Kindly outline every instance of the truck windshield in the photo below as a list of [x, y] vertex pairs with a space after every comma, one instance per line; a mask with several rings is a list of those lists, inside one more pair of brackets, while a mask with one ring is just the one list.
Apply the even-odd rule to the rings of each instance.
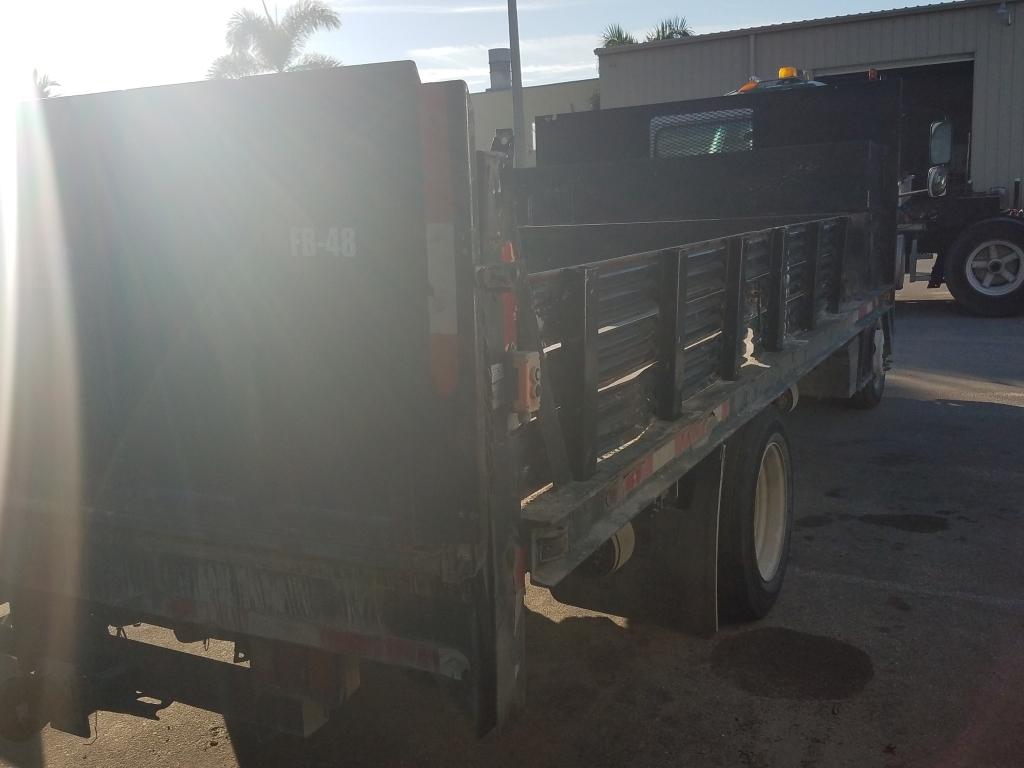
[[739, 151], [753, 150], [752, 109], [742, 108], [680, 115], [669, 115], [656, 117], [651, 120], [650, 139], [651, 157], [658, 158], [690, 156]]

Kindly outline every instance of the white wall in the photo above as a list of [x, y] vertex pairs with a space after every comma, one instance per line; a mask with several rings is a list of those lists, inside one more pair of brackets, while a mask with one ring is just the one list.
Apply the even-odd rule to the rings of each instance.
[[[524, 109], [527, 125], [531, 126], [537, 116], [590, 110], [599, 88], [599, 79], [593, 79], [528, 87], [524, 89]], [[476, 145], [477, 149], [488, 149], [497, 129], [512, 128], [512, 111], [511, 90], [475, 93], [470, 95], [474, 116]], [[530, 140], [530, 150], [523, 166], [535, 165], [535, 153]]]

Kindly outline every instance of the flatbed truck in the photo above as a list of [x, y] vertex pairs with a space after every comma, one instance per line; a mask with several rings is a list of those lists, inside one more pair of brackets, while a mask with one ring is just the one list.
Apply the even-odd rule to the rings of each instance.
[[[352, 697], [365, 661], [419, 670], [445, 680], [481, 734], [499, 726], [525, 704], [525, 589], [529, 580], [564, 600], [709, 636], [720, 621], [764, 617], [781, 589], [789, 551], [795, 462], [784, 420], [801, 392], [877, 406], [893, 349], [895, 175], [884, 146], [867, 141], [758, 149], [744, 155], [548, 162], [516, 171], [501, 153], [475, 150], [467, 89], [462, 82], [421, 84], [413, 63], [400, 62], [46, 100], [24, 106], [19, 127], [18, 250], [6, 284], [7, 459], [3, 500], [0, 588], [11, 609], [1, 625], [0, 735], [28, 739], [45, 724], [87, 736], [90, 714], [119, 692], [183, 702], [294, 734], [310, 735]], [[234, 644], [231, 660], [214, 660], [132, 637], [139, 623], [170, 629], [181, 644], [210, 639]]]

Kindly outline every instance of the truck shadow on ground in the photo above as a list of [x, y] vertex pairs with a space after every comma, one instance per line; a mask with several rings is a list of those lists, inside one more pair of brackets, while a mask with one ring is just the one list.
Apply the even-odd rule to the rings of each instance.
[[714, 686], [725, 707], [730, 698], [754, 695], [798, 701], [841, 700], [856, 696], [873, 675], [871, 661], [862, 650], [836, 640], [775, 627], [737, 627], [710, 641], [689, 638], [649, 625], [622, 626], [605, 617], [567, 617], [558, 623], [532, 611], [528, 615], [529, 707], [502, 732], [477, 740], [459, 705], [428, 677], [372, 668], [351, 707], [308, 741], [263, 735], [248, 727], [232, 728], [231, 738], [239, 764], [251, 768], [286, 764], [316, 766], [611, 766], [655, 762], [655, 756], [692, 757], [713, 754], [722, 734], [695, 709]]
[[42, 768], [45, 764], [43, 756], [42, 740], [39, 735], [25, 742], [12, 742], [0, 739], [0, 763], [7, 764], [21, 768]]
[[[993, 329], [999, 329], [1005, 333], [1013, 328], [1024, 328], [1024, 316], [994, 317], [975, 315], [964, 309], [951, 298], [913, 299], [900, 298], [896, 303], [896, 312], [897, 322], [902, 320], [914, 323], [920, 323], [931, 331], [953, 329], [962, 338], [977, 336], [983, 338]], [[902, 348], [907, 343], [905, 333], [902, 339], [899, 326], [897, 326], [897, 347]]]
[[918, 316], [929, 317], [969, 318], [975, 317], [959, 306], [953, 299], [899, 299], [896, 305], [898, 317]]
[[[558, 624], [539, 614], [527, 612], [529, 709], [503, 732], [477, 740], [465, 709], [430, 676], [373, 666], [365, 666], [364, 683], [348, 707], [311, 739], [303, 742], [287, 737], [267, 736], [247, 727], [231, 727], [231, 738], [239, 764], [247, 767], [284, 765], [339, 765], [415, 766], [576, 764], [580, 758], [566, 754], [575, 730], [591, 730], [595, 718], [614, 728], [614, 718], [601, 717], [604, 710], [635, 706], [658, 695], [623, 682], [621, 665], [636, 653], [631, 650], [641, 637], [606, 618], [566, 618]], [[635, 736], [620, 724], [619, 746], [628, 752], [636, 747]]]
[[[614, 766], [656, 763], [667, 755], [696, 761], [719, 753], [734, 754], [733, 745], [722, 744], [723, 717], [732, 731], [730, 738], [756, 731], [756, 720], [733, 718], [737, 701], [774, 699], [795, 702], [839, 701], [856, 697], [873, 676], [872, 662], [864, 651], [841, 641], [779, 627], [752, 625], [725, 629], [714, 641], [692, 638], [648, 624], [629, 624], [603, 616], [568, 616], [557, 622], [536, 611], [528, 611], [529, 707], [501, 733], [477, 739], [463, 707], [444, 687], [428, 675], [366, 665], [363, 686], [348, 706], [308, 741], [274, 734], [243, 724], [229, 723], [229, 741], [218, 726], [209, 729], [209, 758], [219, 749], [223, 755], [213, 764], [231, 764], [227, 741], [242, 768], [273, 766]], [[45, 763], [37, 741], [22, 745], [0, 743], [0, 759], [22, 768], [41, 768]], [[531, 601], [549, 611], [560, 609], [546, 590], [531, 587]], [[711, 706], [721, 717], [707, 718], [702, 710]], [[109, 731], [98, 734], [100, 740], [115, 738]], [[138, 720], [129, 720], [133, 727], [144, 727]]]

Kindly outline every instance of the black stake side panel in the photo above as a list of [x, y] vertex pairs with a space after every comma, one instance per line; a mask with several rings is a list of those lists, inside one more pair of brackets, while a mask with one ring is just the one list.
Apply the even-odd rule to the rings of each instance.
[[[812, 144], [733, 153], [655, 160], [639, 159], [526, 169], [516, 174], [519, 224], [535, 226], [659, 222], [659, 230], [645, 234], [640, 227], [622, 230], [627, 237], [650, 238], [651, 248], [677, 245], [685, 241], [658, 242], [656, 238], [671, 231], [667, 223], [698, 219], [721, 220], [724, 227], [739, 225], [729, 220], [752, 217], [819, 215], [860, 211], [895, 203], [895, 169], [888, 167], [889, 151], [871, 142], [850, 142], [838, 144]], [[530, 271], [568, 265], [553, 262], [550, 255], [531, 255]], [[614, 246], [627, 246], [615, 256], [642, 249], [637, 242], [617, 241], [600, 247], [599, 253], [606, 253]], [[752, 230], [746, 227], [709, 236]]]
[[[662, 393], [669, 387], [689, 396], [721, 378], [732, 379], [747, 358], [783, 344], [785, 335], [812, 329], [821, 313], [835, 313], [843, 302], [891, 283], [893, 254], [884, 246], [896, 238], [889, 204], [896, 186], [891, 152], [876, 144], [855, 142], [841, 145], [786, 147], [744, 153], [663, 160], [635, 160], [530, 169], [515, 174], [521, 256], [525, 260], [552, 373], [549, 380], [566, 417], [582, 406], [574, 383], [581, 369], [564, 343], [582, 310], [566, 277], [586, 265], [597, 266], [603, 277], [599, 294], [599, 369], [635, 377], [612, 386], [612, 377], [603, 376], [597, 417], [600, 455], [615, 449], [642, 433], [655, 412], [672, 412]], [[678, 365], [670, 359], [665, 339], [674, 304], [662, 291], [675, 278], [656, 254], [686, 245], [688, 278], [682, 316], [684, 352]], [[522, 484], [524, 497], [548, 482], [536, 440]], [[782, 226], [787, 233], [785, 253], [765, 235], [750, 234]], [[565, 433], [571, 451], [583, 450], [579, 429]], [[835, 206], [844, 216], [813, 215], [815, 205]], [[820, 239], [818, 219], [831, 218]]]
[[[900, 101], [899, 83], [893, 81], [847, 84], [770, 93], [766, 92], [573, 113], [537, 118], [537, 166], [608, 162], [651, 157], [651, 121], [657, 117], [690, 115], [723, 110], [750, 109], [752, 113], [752, 142], [754, 150], [798, 145], [868, 141], [883, 145], [897, 154], [899, 141]], [[741, 151], [733, 154], [743, 157], [750, 153]]]
[[545, 226], [522, 226], [519, 230], [520, 241], [531, 272], [539, 272], [573, 266], [577, 262], [595, 262], [617, 257], [627, 252], [644, 252], [675, 247], [681, 244], [698, 242], [820, 218], [820, 214], [806, 213], [786, 215], [688, 219], [684, 220], [595, 224], [557, 224]]
[[[542, 331], [548, 396], [560, 404], [561, 436], [569, 453], [593, 456], [592, 432], [579, 429], [580, 423], [596, 427], [598, 456], [617, 450], [644, 432], [654, 417], [673, 418], [686, 400], [719, 379], [735, 380], [743, 364], [760, 359], [765, 350], [779, 351], [790, 336], [811, 329], [818, 319], [839, 312], [844, 269], [853, 277], [861, 296], [866, 292], [874, 256], [866, 250], [871, 243], [861, 237], [847, 259], [845, 235], [850, 221], [863, 228], [869, 214], [853, 214], [789, 225], [604, 260], [584, 266], [533, 273], [529, 278], [533, 315]], [[543, 472], [544, 443], [524, 438], [524, 462], [532, 471], [524, 473], [521, 496], [526, 497], [553, 480], [557, 488], [566, 482]], [[582, 357], [583, 327], [597, 327], [596, 360]], [[579, 285], [581, 274], [595, 275], [597, 290], [584, 301]], [[596, 362], [598, 397], [593, 404], [594, 381], [581, 389], [585, 371]], [[543, 412], [540, 419], [523, 425], [521, 431], [536, 432], [546, 426]], [[571, 230], [571, 226], [534, 229], [534, 242], [542, 230]], [[594, 470], [574, 473], [576, 480], [587, 480]], [[811, 270], [815, 252], [820, 251], [820, 268]], [[820, 283], [818, 302], [808, 286]], [[590, 232], [603, 227], [584, 225]]]
[[[549, 587], [557, 584], [620, 528], [651, 503], [720, 444], [801, 378], [864, 329], [872, 327], [892, 306], [895, 294], [887, 287], [843, 306], [842, 313], [821, 322], [814, 332], [799, 333], [800, 344], [790, 345], [783, 352], [765, 354], [757, 366], [744, 366], [735, 382], [719, 382], [684, 403], [683, 415], [674, 422], [656, 421], [641, 439], [601, 465], [596, 474], [588, 480], [541, 495], [524, 508], [524, 518], [533, 526], [532, 581]], [[560, 543], [558, 550], [551, 547], [553, 540]]]

